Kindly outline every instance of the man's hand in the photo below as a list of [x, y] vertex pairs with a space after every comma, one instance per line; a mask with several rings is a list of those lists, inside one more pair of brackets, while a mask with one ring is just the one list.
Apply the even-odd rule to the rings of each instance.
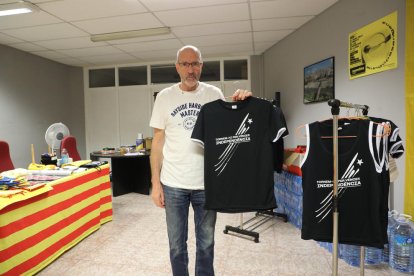
[[232, 96], [232, 100], [234, 101], [238, 101], [245, 100], [247, 98], [252, 96], [253, 95], [251, 91], [241, 89], [237, 89]]
[[154, 134], [152, 142], [151, 151], [150, 161], [151, 165], [151, 171], [152, 179], [151, 177], [152, 186], [151, 197], [156, 206], [164, 208], [164, 195], [163, 190], [160, 179], [160, 174], [162, 163], [163, 157], [162, 150], [164, 146], [165, 134], [164, 130], [160, 129], [154, 128]]
[[164, 195], [163, 189], [160, 182], [156, 183], [153, 182], [152, 184], [152, 188], [151, 195], [153, 201], [156, 206], [161, 208], [165, 208]]

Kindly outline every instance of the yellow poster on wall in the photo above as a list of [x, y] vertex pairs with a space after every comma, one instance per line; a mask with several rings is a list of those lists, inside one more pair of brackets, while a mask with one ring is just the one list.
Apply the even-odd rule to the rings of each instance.
[[397, 11], [396, 11], [376, 21], [371, 23], [356, 31], [349, 34], [349, 73], [350, 79], [356, 78], [396, 68], [397, 66]]

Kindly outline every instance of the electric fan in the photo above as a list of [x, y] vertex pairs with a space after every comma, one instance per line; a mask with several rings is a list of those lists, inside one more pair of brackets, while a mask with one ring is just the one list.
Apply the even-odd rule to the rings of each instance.
[[55, 150], [59, 150], [56, 152], [60, 153], [60, 148], [62, 139], [70, 134], [68, 129], [67, 126], [60, 122], [61, 123], [55, 123], [49, 126], [45, 134], [45, 139], [50, 148], [51, 148], [52, 152], [55, 152]]

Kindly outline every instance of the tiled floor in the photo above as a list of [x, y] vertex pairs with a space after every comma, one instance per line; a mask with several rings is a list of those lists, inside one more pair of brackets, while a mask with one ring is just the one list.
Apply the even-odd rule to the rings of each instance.
[[[100, 229], [67, 252], [37, 275], [41, 276], [52, 275], [77, 275], [150, 275], [171, 275], [168, 253], [168, 245], [164, 210], [154, 206], [149, 196], [133, 193], [113, 198], [113, 221], [106, 223]], [[256, 229], [260, 234], [260, 242], [256, 243], [250, 240], [232, 235], [222, 233], [226, 225], [236, 226], [240, 224], [240, 214], [219, 214], [216, 229], [215, 265], [216, 275], [240, 276], [265, 275], [279, 276], [298, 275], [331, 275], [332, 256], [315, 242], [301, 240], [299, 230], [289, 223], [285, 223], [279, 219], [272, 219]], [[195, 242], [191, 212], [189, 238], [190, 275], [194, 275]], [[402, 275], [384, 266], [365, 267], [365, 275]], [[352, 267], [339, 259], [339, 275], [359, 275], [359, 268]], [[252, 217], [254, 213], [243, 214], [244, 222]]]

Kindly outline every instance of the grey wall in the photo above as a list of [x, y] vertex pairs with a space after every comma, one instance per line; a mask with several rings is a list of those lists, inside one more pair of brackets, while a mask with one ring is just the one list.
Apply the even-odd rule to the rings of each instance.
[[253, 55], [255, 56], [250, 56], [250, 71], [251, 89], [256, 97], [265, 97], [264, 92], [264, 80], [263, 69], [264, 71], [263, 64], [263, 55]]
[[[326, 102], [303, 105], [303, 70], [305, 66], [335, 55], [335, 97], [343, 101], [361, 104], [366, 104], [370, 106], [369, 116], [389, 118], [400, 127], [400, 135], [404, 141], [406, 136], [405, 128], [404, 79], [405, 23], [405, 0], [341, 0], [334, 5], [292, 34], [274, 46], [264, 54], [265, 92], [268, 98], [272, 96], [273, 91], [281, 91], [282, 108], [287, 120], [290, 134], [286, 141], [286, 147], [294, 147], [299, 144], [306, 144], [306, 140], [302, 136], [294, 133], [298, 126], [317, 120], [327, 119], [331, 117], [330, 109]], [[398, 10], [398, 68], [349, 81], [348, 72], [348, 34], [393, 12]], [[403, 211], [404, 176], [405, 172], [405, 159], [403, 155], [397, 162], [400, 174], [395, 186], [395, 209]]]
[[5, 46], [0, 45], [0, 139], [9, 142], [13, 162], [15, 167], [26, 168], [31, 161], [31, 150], [30, 145], [34, 143], [36, 162], [40, 163], [40, 155], [48, 150], [44, 136], [47, 129], [52, 123], [61, 122], [68, 126], [71, 133], [77, 137], [78, 149], [82, 157], [86, 159], [85, 134], [85, 121], [83, 87], [83, 76], [82, 69], [61, 64]]

